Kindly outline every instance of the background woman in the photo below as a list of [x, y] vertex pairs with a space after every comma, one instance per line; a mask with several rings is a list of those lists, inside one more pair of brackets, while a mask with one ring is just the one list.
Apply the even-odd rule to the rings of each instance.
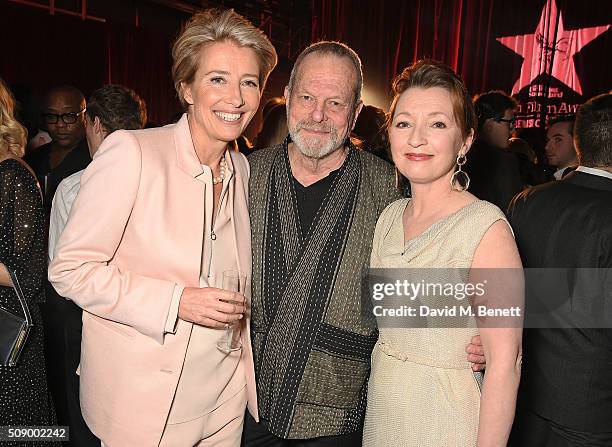
[[94, 433], [107, 445], [136, 446], [239, 445], [246, 402], [254, 418], [258, 417], [248, 321], [242, 333], [242, 350], [226, 354], [216, 348], [227, 324], [241, 319], [245, 311], [244, 296], [219, 289], [215, 278], [225, 270], [238, 270], [249, 275], [251, 264], [250, 231], [247, 205], [248, 165], [244, 155], [228, 150], [228, 145], [242, 133], [257, 110], [266, 79], [276, 63], [276, 52], [267, 38], [248, 21], [232, 11], [209, 10], [193, 16], [173, 47], [173, 74], [176, 90], [187, 112], [176, 124], [157, 129], [115, 132], [104, 141], [82, 179], [82, 185], [48, 275], [61, 296], [70, 297], [84, 309], [82, 350], [80, 370], [83, 416]]
[[[460, 174], [454, 175], [457, 165], [463, 163], [474, 136], [475, 118], [470, 98], [462, 81], [446, 65], [422, 60], [404, 71], [394, 82], [395, 97], [391, 106], [388, 128], [393, 159], [397, 168], [410, 182], [412, 198], [395, 201], [381, 214], [375, 232], [371, 262], [372, 268], [446, 268], [437, 282], [468, 282], [467, 269], [484, 268], [520, 268], [521, 264], [509, 225], [498, 208], [466, 192]], [[505, 446], [512, 423], [520, 374], [521, 330], [470, 327], [450, 329], [452, 322], [427, 328], [386, 328], [381, 324], [379, 340], [373, 352], [363, 444], [369, 446]], [[478, 381], [465, 358], [464, 347], [478, 331], [481, 337], [488, 363], [481, 395]], [[521, 280], [515, 286], [520, 293]]]
[[48, 398], [43, 347], [43, 329], [38, 304], [44, 301], [42, 282], [46, 273], [44, 215], [41, 193], [33, 173], [21, 159], [27, 142], [27, 132], [14, 118], [14, 101], [5, 84], [0, 79], [0, 306], [17, 316], [23, 317], [23, 311], [16, 296], [9, 270], [16, 276], [23, 291], [35, 326], [31, 330], [20, 359], [16, 367], [5, 367], [0, 364], [0, 426], [15, 425], [33, 426], [38, 425], [49, 425], [53, 423], [51, 406]]

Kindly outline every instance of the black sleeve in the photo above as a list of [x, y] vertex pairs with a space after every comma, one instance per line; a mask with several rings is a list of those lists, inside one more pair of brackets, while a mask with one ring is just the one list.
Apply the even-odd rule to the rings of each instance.
[[33, 302], [38, 302], [43, 300], [42, 288], [43, 280], [46, 274], [46, 268], [44, 248], [44, 216], [42, 208], [42, 199], [34, 177], [23, 167], [16, 165], [15, 169], [9, 168], [0, 169], [0, 261], [17, 276], [27, 300]]

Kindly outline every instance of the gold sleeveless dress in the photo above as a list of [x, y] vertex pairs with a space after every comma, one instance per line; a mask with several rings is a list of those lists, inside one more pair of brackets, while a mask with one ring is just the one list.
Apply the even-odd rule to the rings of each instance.
[[[480, 374], [472, 372], [465, 349], [478, 330], [472, 317], [466, 317], [462, 324], [420, 328], [386, 328], [381, 325], [379, 339], [372, 353], [372, 366], [368, 389], [368, 398], [363, 441], [364, 447], [467, 447], [476, 445], [480, 402]], [[506, 219], [500, 209], [486, 201], [476, 201], [434, 224], [423, 233], [405, 244], [402, 216], [409, 199], [401, 199], [388, 206], [379, 218], [375, 232], [371, 260], [371, 268], [436, 269], [444, 267], [436, 281], [450, 282], [465, 281], [476, 249], [485, 233], [495, 221]]]

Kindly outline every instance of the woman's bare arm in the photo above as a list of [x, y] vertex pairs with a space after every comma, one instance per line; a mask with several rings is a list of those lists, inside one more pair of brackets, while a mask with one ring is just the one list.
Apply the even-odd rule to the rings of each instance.
[[[487, 361], [487, 367], [482, 391], [477, 445], [481, 447], [506, 446], [514, 417], [517, 393], [520, 379], [522, 327], [518, 324], [520, 319], [508, 319], [502, 327], [492, 327], [479, 320], [479, 329]], [[524, 289], [521, 260], [511, 231], [507, 223], [500, 220], [491, 226], [477, 248], [472, 265], [472, 269], [494, 269], [479, 272], [495, 278], [488, 284], [485, 302], [490, 308], [505, 307], [510, 303], [522, 306]]]

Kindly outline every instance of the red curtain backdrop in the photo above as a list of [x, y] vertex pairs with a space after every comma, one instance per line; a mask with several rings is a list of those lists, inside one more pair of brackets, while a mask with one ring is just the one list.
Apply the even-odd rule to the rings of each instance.
[[[523, 58], [495, 39], [499, 37], [535, 33], [546, 0], [311, 0], [312, 23], [311, 36], [313, 41], [324, 38], [345, 41], [359, 53], [364, 64], [367, 99], [372, 98], [369, 103], [387, 108], [391, 79], [405, 67], [419, 58], [432, 57], [450, 64], [463, 77], [473, 94], [498, 87], [509, 92], [520, 75]], [[170, 49], [181, 22], [173, 16], [154, 17], [165, 24], [160, 30], [137, 27], [132, 23], [99, 23], [62, 15], [51, 16], [46, 12], [0, 0], [0, 41], [2, 45], [0, 76], [9, 83], [30, 86], [38, 96], [55, 84], [75, 84], [87, 95], [105, 83], [119, 83], [135, 89], [147, 102], [150, 120], [164, 125], [180, 108], [172, 83]], [[608, 63], [612, 48], [612, 28], [585, 46], [573, 58], [584, 95], [571, 99], [574, 104], [612, 88], [612, 65]], [[556, 0], [557, 7], [562, 12], [565, 30], [612, 24], [612, 9], [609, 0], [590, 0], [586, 1]], [[288, 77], [291, 61], [284, 61], [274, 72], [264, 97], [281, 94]], [[250, 136], [255, 135], [258, 123], [254, 121], [249, 131]], [[524, 103], [525, 112], [529, 112], [529, 104]]]
[[146, 100], [150, 113], [149, 120], [161, 125], [169, 123], [173, 114], [181, 111], [181, 107], [177, 99], [171, 75], [171, 69], [172, 63], [171, 52], [174, 36], [151, 32], [124, 25], [112, 25], [105, 34], [107, 58], [105, 79], [105, 83], [116, 83], [128, 86], [135, 89]]
[[0, 41], [2, 45], [2, 55], [0, 59], [0, 76], [9, 84], [29, 87], [40, 98], [48, 88], [58, 85], [71, 84], [81, 89], [86, 96], [104, 84], [113, 83], [121, 84], [133, 89], [146, 100], [150, 120], [162, 125], [168, 123], [173, 114], [181, 110], [171, 79], [171, 46], [175, 36], [158, 31], [153, 31], [122, 24], [83, 21], [79, 18], [58, 14], [52, 17], [47, 12], [32, 8], [2, 3], [0, 7]]
[[[388, 103], [391, 79], [405, 67], [420, 58], [428, 57], [443, 61], [451, 66], [462, 76], [471, 92], [476, 93], [494, 89], [503, 89], [509, 93], [520, 74], [523, 58], [497, 41], [497, 37], [534, 33], [547, 0], [382, 0], [376, 1], [346, 0], [312, 0], [313, 21], [312, 40], [329, 39], [344, 41], [360, 54], [364, 67], [364, 74], [367, 91], [374, 91]], [[612, 49], [612, 28], [582, 49], [573, 59], [583, 87], [583, 100], [612, 88], [612, 70], [609, 60]], [[608, 0], [571, 1], [557, 0], [556, 3], [563, 16], [565, 30], [612, 24], [612, 8]]]

